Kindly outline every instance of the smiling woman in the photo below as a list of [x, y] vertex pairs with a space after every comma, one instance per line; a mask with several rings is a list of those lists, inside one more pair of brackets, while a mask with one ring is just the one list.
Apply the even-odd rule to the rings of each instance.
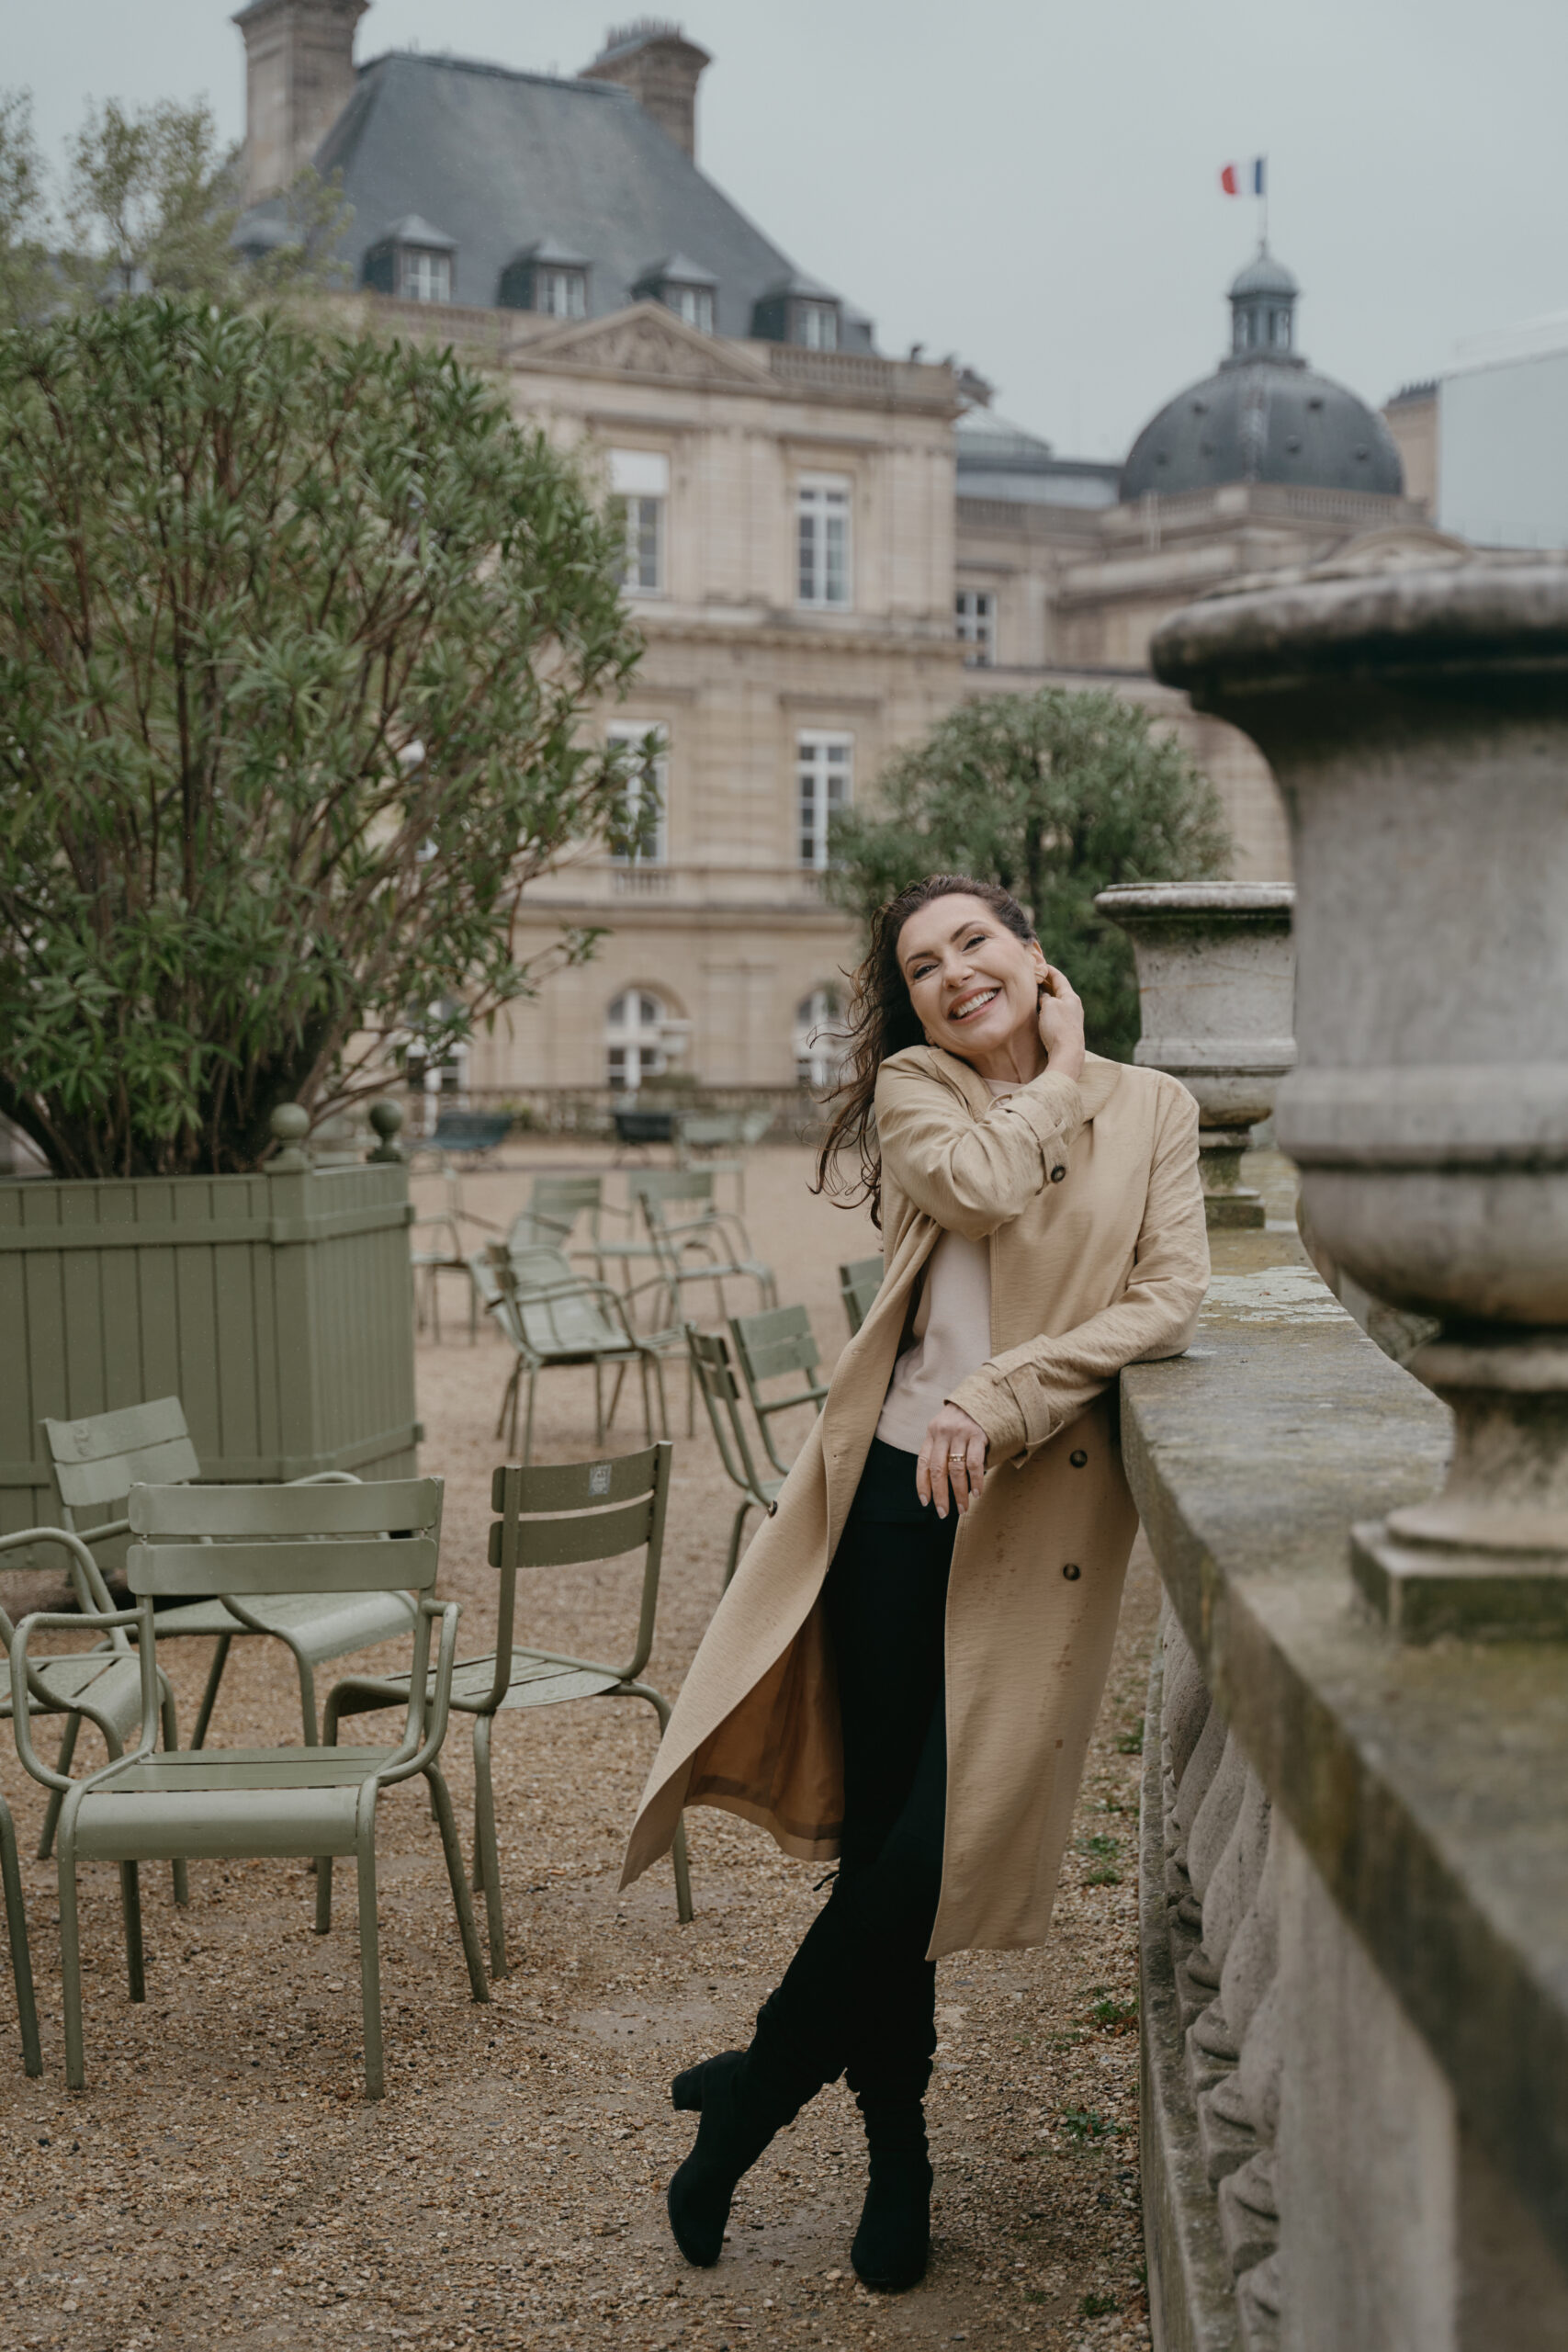
[[772, 2138], [825, 2083], [843, 2074], [863, 2109], [871, 2155], [871, 2184], [851, 2258], [865, 2284], [890, 2290], [914, 2284], [928, 2259], [931, 2180], [922, 2104], [934, 2049], [934, 1958], [949, 1951], [1042, 1942], [1111, 1649], [1135, 1521], [1108, 1396], [1123, 1364], [1185, 1348], [1209, 1275], [1193, 1097], [1167, 1075], [1085, 1054], [1080, 1002], [1005, 890], [947, 874], [911, 886], [877, 912], [848, 1016], [846, 1078], [818, 1170], [818, 1186], [872, 1204], [886, 1235], [886, 1273], [876, 1300], [839, 1364], [823, 1413], [715, 1615], [660, 1747], [629, 1845], [628, 1880], [666, 1849], [683, 1804], [714, 1804], [763, 1825], [790, 1854], [841, 1860], [832, 1892], [759, 2018], [755, 2040], [677, 2077], [674, 2104], [701, 2113], [696, 2145], [668, 2191], [676, 2241], [693, 2263], [717, 2261], [732, 2190]]

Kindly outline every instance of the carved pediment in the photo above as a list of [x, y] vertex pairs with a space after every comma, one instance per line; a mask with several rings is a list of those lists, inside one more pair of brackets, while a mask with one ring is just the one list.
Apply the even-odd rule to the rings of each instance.
[[721, 387], [754, 389], [772, 382], [770, 372], [757, 361], [686, 325], [661, 303], [643, 301], [604, 319], [572, 323], [513, 344], [509, 355], [513, 366], [547, 365], [553, 369], [588, 368]]

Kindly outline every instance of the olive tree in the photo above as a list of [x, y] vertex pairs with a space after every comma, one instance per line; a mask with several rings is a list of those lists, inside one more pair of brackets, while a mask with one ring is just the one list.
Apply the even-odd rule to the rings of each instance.
[[64, 1176], [243, 1171], [267, 1150], [269, 1113], [287, 1099], [321, 1114], [384, 1084], [389, 1056], [412, 1045], [435, 1058], [592, 940], [568, 932], [529, 958], [518, 951], [524, 889], [565, 854], [624, 830], [629, 752], [587, 741], [584, 715], [627, 679], [640, 647], [618, 594], [619, 548], [590, 486], [539, 433], [516, 424], [498, 391], [446, 352], [321, 334], [192, 300], [147, 297], [0, 337], [0, 1106]]
[[1029, 910], [1049, 958], [1066, 971], [1084, 1000], [1089, 1044], [1111, 1057], [1130, 1058], [1139, 1034], [1138, 1001], [1129, 942], [1094, 912], [1094, 895], [1112, 885], [1215, 876], [1226, 872], [1233, 847], [1213, 785], [1175, 741], [1154, 731], [1145, 709], [1109, 692], [1048, 688], [1031, 695], [989, 695], [961, 705], [884, 768], [869, 805], [838, 813], [830, 826], [829, 895], [865, 920], [900, 888], [931, 872], [956, 872], [1003, 885]]

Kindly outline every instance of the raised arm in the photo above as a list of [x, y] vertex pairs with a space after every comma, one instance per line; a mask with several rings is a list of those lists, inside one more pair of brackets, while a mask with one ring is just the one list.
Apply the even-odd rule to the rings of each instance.
[[1145, 1205], [1128, 1287], [1116, 1304], [1060, 1336], [1040, 1336], [989, 1361], [954, 1391], [952, 1400], [985, 1430], [990, 1464], [1031, 1453], [1069, 1422], [1130, 1363], [1179, 1353], [1190, 1344], [1210, 1277], [1204, 1208], [1198, 1170], [1198, 1108], [1190, 1095], [1172, 1086], [1160, 1118]]
[[1077, 1080], [1048, 1070], [1010, 1095], [1000, 1098], [977, 1120], [963, 1100], [919, 1061], [897, 1056], [883, 1064], [874, 1100], [877, 1135], [885, 1167], [908, 1200], [946, 1229], [979, 1240], [1016, 1216], [1049, 1180], [1050, 1168], [1062, 1161], [1084, 1118]]

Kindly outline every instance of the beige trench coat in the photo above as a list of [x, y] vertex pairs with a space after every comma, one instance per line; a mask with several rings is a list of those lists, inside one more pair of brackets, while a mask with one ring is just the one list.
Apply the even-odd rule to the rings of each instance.
[[856, 1488], [926, 1261], [943, 1229], [990, 1241], [992, 1357], [953, 1396], [987, 1430], [989, 1465], [981, 1495], [957, 1529], [946, 1611], [947, 1787], [942, 1883], [929, 1956], [970, 1947], [1016, 1947], [1045, 1938], [1086, 1749], [1105, 1679], [1136, 1516], [1118, 1453], [1114, 1379], [1128, 1362], [1180, 1352], [1190, 1342], [1209, 1276], [1194, 1098], [1166, 1074], [1089, 1057], [1080, 1081], [1050, 1073], [998, 1100], [964, 1061], [919, 1046], [889, 1058], [876, 1087], [886, 1272], [871, 1313], [839, 1363], [823, 1411], [710, 1623], [660, 1745], [630, 1838], [623, 1884], [666, 1851], [683, 1805], [716, 1804], [763, 1825], [786, 1851], [815, 1861], [838, 1852], [842, 1800], [839, 1713], [819, 1595]]

